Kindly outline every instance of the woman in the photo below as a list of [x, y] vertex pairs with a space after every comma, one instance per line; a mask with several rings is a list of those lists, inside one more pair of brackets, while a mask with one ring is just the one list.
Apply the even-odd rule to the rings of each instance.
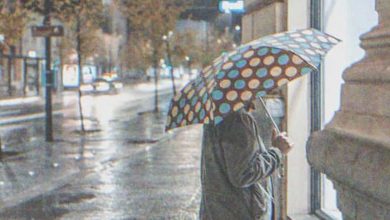
[[271, 219], [272, 207], [270, 176], [280, 165], [282, 158], [282, 153], [287, 154], [292, 147], [285, 133], [276, 135], [274, 131], [272, 144], [274, 147], [266, 148], [258, 134], [258, 128], [256, 122], [250, 113], [254, 108], [254, 103], [250, 102], [245, 109], [233, 113], [228, 116], [218, 126], [210, 125], [204, 125], [201, 168], [202, 192], [202, 197], [200, 213], [200, 219], [205, 220], [237, 220], [256, 219], [267, 220]]

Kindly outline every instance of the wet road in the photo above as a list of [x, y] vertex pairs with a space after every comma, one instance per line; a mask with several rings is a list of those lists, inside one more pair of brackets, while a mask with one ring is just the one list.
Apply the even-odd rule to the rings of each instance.
[[[192, 127], [167, 134], [163, 132], [165, 121], [165, 113], [170, 96], [167, 92], [160, 97], [162, 113], [157, 114], [147, 113], [141, 114], [137, 113], [153, 109], [154, 100], [144, 85], [137, 89], [112, 96], [96, 96], [83, 98], [85, 105], [83, 111], [87, 120], [86, 127], [89, 132], [85, 135], [80, 135], [78, 131], [80, 122], [77, 118], [77, 112], [72, 108], [65, 108], [63, 116], [58, 119], [55, 130], [57, 143], [50, 145], [51, 150], [42, 147], [42, 153], [51, 151], [50, 157], [58, 161], [72, 161], [79, 171], [76, 177], [61, 187], [34, 198], [0, 213], [0, 219], [196, 219], [198, 210], [200, 191], [199, 184], [200, 127]], [[65, 106], [72, 106], [74, 102], [74, 97], [68, 97], [63, 100]], [[31, 122], [31, 128], [42, 129], [39, 121]], [[28, 138], [37, 139], [33, 131]], [[60, 162], [60, 168], [66, 162]]]

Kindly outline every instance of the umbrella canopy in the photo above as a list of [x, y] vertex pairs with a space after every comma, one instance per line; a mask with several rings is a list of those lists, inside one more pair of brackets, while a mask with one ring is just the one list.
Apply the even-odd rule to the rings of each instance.
[[280, 33], [261, 38], [241, 46], [234, 51], [222, 55], [214, 60], [213, 64], [203, 69], [199, 75], [195, 79], [191, 81], [171, 100], [171, 104], [168, 112], [166, 130], [187, 125], [202, 123], [212, 123], [217, 124], [221, 122], [223, 118], [233, 111], [237, 111], [257, 97], [264, 96], [274, 89], [283, 85], [301, 76], [316, 70], [321, 61], [321, 56], [325, 55], [339, 40], [331, 36], [314, 29], [307, 29], [297, 31]]

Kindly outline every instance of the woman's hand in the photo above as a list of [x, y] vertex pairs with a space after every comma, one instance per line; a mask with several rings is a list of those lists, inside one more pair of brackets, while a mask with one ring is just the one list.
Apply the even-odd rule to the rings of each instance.
[[277, 132], [274, 128], [272, 136], [272, 145], [277, 148], [284, 154], [286, 154], [292, 149], [293, 145], [287, 136], [286, 132], [282, 132], [278, 134], [277, 133]]

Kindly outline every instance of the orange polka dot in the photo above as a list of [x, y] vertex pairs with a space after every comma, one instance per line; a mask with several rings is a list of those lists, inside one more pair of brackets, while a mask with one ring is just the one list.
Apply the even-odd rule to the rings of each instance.
[[198, 101], [196, 105], [195, 106], [195, 111], [198, 112], [200, 111], [201, 107], [201, 102]]
[[226, 89], [226, 88], [230, 87], [231, 83], [231, 81], [227, 79], [222, 80], [219, 84], [219, 85], [221, 88]]
[[243, 57], [244, 55], [244, 58], [248, 58], [254, 55], [254, 51], [253, 50], [249, 50], [251, 51], [246, 51], [248, 52], [244, 53]]
[[222, 67], [222, 69], [226, 70], [231, 68], [231, 66], [232, 68], [234, 64], [232, 63], [234, 62], [227, 62], [229, 63], [225, 63]]
[[302, 63], [303, 61], [299, 56], [295, 55], [293, 55], [292, 59], [293, 63], [298, 65]]
[[277, 82], [278, 86], [281, 86], [289, 82], [287, 79], [282, 79]]
[[173, 107], [171, 112], [173, 117], [176, 117], [178, 113], [178, 108], [179, 107], [175, 106]]
[[253, 67], [258, 66], [260, 64], [261, 60], [260, 58], [256, 57], [257, 58], [252, 58], [249, 63], [250, 66]]
[[195, 90], [191, 90], [187, 95], [187, 98], [190, 99], [192, 98], [195, 92]]
[[270, 72], [270, 73], [273, 77], [277, 77], [277, 76], [281, 75], [282, 71], [282, 69], [278, 66], [274, 67], [273, 67]]
[[252, 97], [252, 93], [249, 91], [244, 91], [241, 95], [241, 100], [246, 101], [247, 101]]
[[184, 113], [187, 114], [188, 113], [190, 109], [190, 105], [188, 104], [186, 104], [184, 108]]
[[270, 65], [274, 63], [275, 59], [273, 56], [266, 56], [268, 57], [264, 58], [263, 63], [266, 65]]
[[238, 93], [236, 91], [232, 90], [233, 91], [229, 91], [226, 95], [226, 99], [230, 101], [233, 101], [237, 99], [238, 95]]
[[288, 67], [285, 72], [286, 76], [291, 77], [295, 76], [296, 75], [298, 71], [297, 68], [293, 67]]
[[241, 76], [245, 78], [246, 78], [250, 77], [253, 73], [253, 70], [249, 68], [244, 69], [241, 73]]
[[206, 91], [206, 88], [204, 87], [200, 90], [199, 95], [199, 96], [203, 96]]
[[233, 108], [234, 111], [238, 111], [240, 109], [244, 106], [244, 104], [240, 102], [240, 103], [235, 104]]
[[207, 100], [205, 105], [206, 111], [209, 111], [211, 108], [211, 101], [209, 100]]
[[194, 117], [194, 113], [192, 111], [190, 112], [189, 113], [187, 118], [190, 123], [192, 121]]
[[248, 86], [250, 89], [254, 89], [258, 88], [259, 84], [260, 86], [260, 81], [256, 79], [252, 79], [254, 80], [249, 81]]

